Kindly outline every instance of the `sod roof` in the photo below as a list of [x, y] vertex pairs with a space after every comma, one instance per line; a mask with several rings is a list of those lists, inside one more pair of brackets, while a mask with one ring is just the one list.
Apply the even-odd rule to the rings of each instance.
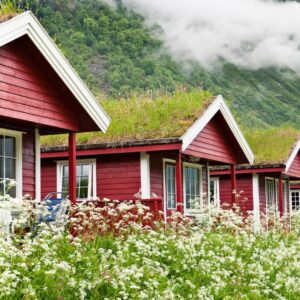
[[[104, 134], [100, 132], [86, 133], [77, 134], [77, 144], [90, 144], [113, 143], [137, 140], [148, 140], [181, 137], [186, 131], [203, 113], [215, 98], [208, 92], [198, 90], [194, 90], [190, 92], [182, 91], [177, 91], [171, 96], [162, 96], [155, 99], [146, 96], [120, 100], [103, 100], [99, 102], [111, 118], [111, 123], [106, 133]], [[48, 136], [42, 138], [42, 146], [50, 146], [67, 145], [67, 135], [56, 136]]]
[[18, 14], [20, 13], [20, 11], [12, 2], [8, 1], [4, 1], [0, 2], [0, 23], [4, 22], [12, 18]]
[[260, 129], [248, 130], [244, 130], [245, 137], [254, 153], [255, 157], [255, 164], [285, 164], [293, 150], [297, 142], [300, 138], [300, 130], [290, 127], [283, 127], [279, 128]]

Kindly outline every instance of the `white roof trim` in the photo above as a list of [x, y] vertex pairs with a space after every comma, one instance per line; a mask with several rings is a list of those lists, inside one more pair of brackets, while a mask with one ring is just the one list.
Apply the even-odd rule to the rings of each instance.
[[300, 150], [300, 140], [298, 140], [298, 141], [290, 156], [289, 157], [287, 162], [286, 163], [285, 173], [287, 173], [293, 162]]
[[233, 116], [225, 102], [222, 96], [223, 95], [219, 95], [209, 106], [201, 117], [181, 136], [182, 144], [182, 150], [185, 151], [191, 143], [202, 130], [219, 110], [222, 114], [237, 141], [244, 153], [250, 164], [252, 164], [254, 160], [254, 155], [249, 145], [243, 135]]
[[28, 35], [32, 41], [65, 84], [92, 119], [101, 130], [102, 132], [106, 131], [110, 123], [110, 119], [106, 113], [83, 82], [67, 60], [32, 13], [29, 11], [21, 14], [7, 21], [0, 24], [0, 47], [24, 35]]

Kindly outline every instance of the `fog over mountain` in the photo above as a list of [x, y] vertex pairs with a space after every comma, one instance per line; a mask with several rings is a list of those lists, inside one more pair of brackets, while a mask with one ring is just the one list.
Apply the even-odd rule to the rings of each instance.
[[[144, 17], [149, 25], [158, 24], [161, 28], [154, 33], [164, 40], [165, 46], [169, 52], [177, 61], [184, 62], [191, 60], [197, 60], [204, 68], [211, 69], [217, 65], [221, 58], [238, 66], [250, 69], [258, 69], [273, 66], [290, 68], [300, 74], [300, 3], [294, 2], [284, 2], [260, 0], [144, 0], [122, 0], [123, 5]], [[110, 4], [114, 1], [109, 0]]]

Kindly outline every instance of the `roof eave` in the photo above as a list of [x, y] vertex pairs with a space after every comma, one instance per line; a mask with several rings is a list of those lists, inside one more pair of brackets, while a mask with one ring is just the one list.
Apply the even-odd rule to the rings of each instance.
[[247, 159], [250, 164], [253, 164], [254, 160], [254, 155], [248, 143], [244, 137], [232, 114], [229, 109], [224, 100], [222, 95], [218, 95], [215, 100], [211, 103], [202, 116], [182, 135], [181, 138], [183, 145], [183, 152], [187, 149], [190, 144], [202, 130], [209, 122], [218, 111], [220, 111], [227, 123]]
[[293, 162], [300, 150], [300, 140], [298, 140], [298, 142], [296, 144], [285, 165], [286, 165], [285, 169], [285, 173], [287, 173]]
[[106, 132], [110, 122], [110, 118], [99, 104], [87, 87], [67, 60], [49, 36], [48, 34], [36, 18], [30, 11], [21, 14], [0, 24], [1, 31], [0, 40], [0, 47], [12, 41], [25, 35], [29, 37], [55, 71], [85, 110], [102, 132]]

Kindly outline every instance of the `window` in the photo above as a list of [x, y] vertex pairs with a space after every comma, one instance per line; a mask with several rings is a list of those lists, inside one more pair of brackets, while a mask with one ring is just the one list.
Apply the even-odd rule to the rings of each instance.
[[289, 191], [288, 183], [285, 179], [283, 182], [283, 203], [284, 201], [283, 205], [284, 213], [288, 213], [288, 199], [289, 193], [288, 189]]
[[[3, 129], [0, 129], [0, 194], [8, 194], [13, 197], [21, 197], [22, 195], [22, 141], [22, 133], [20, 132]], [[17, 181], [17, 186], [9, 189], [8, 182], [9, 184], [9, 179]]]
[[271, 179], [267, 178], [266, 181], [266, 199], [267, 209], [271, 209], [269, 210], [275, 209], [276, 198], [275, 191], [274, 179]]
[[[76, 172], [76, 191], [77, 199], [87, 199], [92, 197], [96, 197], [96, 164], [95, 160], [89, 160], [87, 161], [81, 160], [77, 161]], [[62, 197], [68, 196], [69, 192], [69, 169], [68, 162], [58, 162], [58, 175], [59, 179], [58, 184], [58, 191], [62, 192]]]
[[210, 192], [209, 196], [210, 204], [215, 206], [218, 207], [219, 207], [220, 203], [219, 190], [219, 178], [210, 178]]
[[195, 211], [200, 209], [201, 207], [201, 201], [200, 197], [201, 193], [200, 189], [201, 183], [201, 166], [199, 165], [184, 164], [184, 193], [185, 211]]
[[300, 211], [300, 190], [294, 190], [296, 191], [291, 191], [291, 199], [292, 211]]
[[167, 162], [165, 164], [165, 192], [167, 207], [167, 209], [176, 209], [176, 169], [175, 164]]

